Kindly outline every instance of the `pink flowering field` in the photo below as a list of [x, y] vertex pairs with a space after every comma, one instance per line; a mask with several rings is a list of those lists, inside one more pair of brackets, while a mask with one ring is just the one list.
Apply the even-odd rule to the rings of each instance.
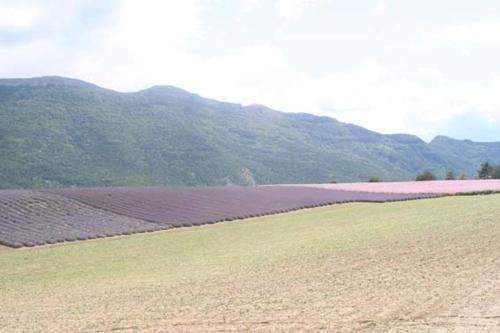
[[304, 186], [318, 188], [352, 191], [388, 193], [433, 193], [446, 194], [469, 193], [492, 191], [500, 191], [500, 180], [438, 180], [436, 181], [422, 181], [392, 182], [366, 183], [349, 183], [327, 184], [297, 184], [297, 186]]

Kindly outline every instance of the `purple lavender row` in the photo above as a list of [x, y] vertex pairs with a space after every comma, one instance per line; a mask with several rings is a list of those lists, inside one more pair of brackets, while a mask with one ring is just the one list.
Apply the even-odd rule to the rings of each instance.
[[67, 241], [84, 240], [95, 238], [104, 237], [165, 229], [159, 225], [97, 209], [72, 199], [52, 194], [29, 191], [0, 191], [0, 244], [15, 248], [55, 243]]
[[151, 222], [175, 227], [197, 225], [235, 219], [239, 219], [331, 204], [349, 202], [381, 202], [405, 200], [436, 196], [421, 194], [392, 194], [340, 191], [336, 190], [299, 187], [275, 186], [239, 187], [134, 187], [58, 189], [48, 191], [66, 196], [97, 208]]
[[299, 209], [346, 202], [381, 202], [407, 200], [438, 196], [421, 194], [388, 194], [344, 191], [292, 186], [258, 186], [256, 187], [201, 187], [197, 188], [177, 187], [134, 187], [112, 188], [73, 188], [38, 191], [0, 191], [0, 244], [12, 247], [33, 246], [68, 241], [80, 240], [168, 229], [174, 227], [198, 225], [279, 213]]

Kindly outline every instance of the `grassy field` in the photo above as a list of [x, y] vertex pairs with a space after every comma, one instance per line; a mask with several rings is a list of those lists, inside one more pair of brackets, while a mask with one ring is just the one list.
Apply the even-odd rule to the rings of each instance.
[[349, 204], [318, 208], [262, 218], [168, 231], [19, 250], [0, 249], [0, 332], [36, 332], [59, 331], [67, 332], [206, 331], [336, 331], [341, 332], [432, 331], [499, 332], [500, 326], [500, 195], [455, 197], [379, 204]]

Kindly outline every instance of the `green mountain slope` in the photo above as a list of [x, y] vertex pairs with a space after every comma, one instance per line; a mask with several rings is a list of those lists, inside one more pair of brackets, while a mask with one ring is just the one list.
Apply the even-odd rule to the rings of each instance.
[[[32, 79], [0, 79], [0, 188], [111, 185], [193, 185], [291, 183], [365, 180], [374, 175], [386, 180], [412, 179], [418, 171], [429, 169], [441, 175], [449, 168], [471, 172], [484, 160], [500, 161], [499, 144], [474, 143], [451, 140], [449, 144], [438, 138], [429, 144], [411, 135], [382, 135], [354, 125], [339, 122], [331, 118], [279, 112], [259, 105], [247, 106], [210, 100], [174, 87], [160, 86], [133, 93], [121, 93], [101, 88], [86, 82], [58, 77], [44, 77]], [[470, 148], [473, 153], [469, 156], [460, 153], [462, 144]]]
[[475, 142], [468, 140], [458, 140], [443, 136], [438, 136], [429, 143], [429, 147], [435, 152], [440, 154], [450, 169], [461, 170], [470, 174], [475, 174], [481, 163], [487, 161], [491, 161], [497, 163], [500, 161], [500, 142], [483, 143]]

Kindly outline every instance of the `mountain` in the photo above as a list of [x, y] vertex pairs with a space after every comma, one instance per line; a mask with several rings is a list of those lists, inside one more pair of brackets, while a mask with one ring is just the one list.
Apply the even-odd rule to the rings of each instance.
[[486, 161], [498, 162], [500, 158], [500, 142], [493, 142], [489, 143], [481, 142], [475, 142], [468, 140], [458, 140], [443, 136], [438, 136], [430, 142], [429, 147], [434, 151], [439, 152], [445, 163], [451, 170], [463, 170], [474, 171], [474, 168], [471, 169], [471, 165], [476, 167]]
[[0, 188], [21, 188], [71, 186], [152, 185], [190, 185], [302, 183], [337, 181], [364, 181], [373, 176], [388, 180], [414, 179], [416, 173], [428, 169], [441, 176], [449, 169], [474, 175], [479, 164], [486, 160], [500, 162], [500, 143], [478, 143], [438, 137], [429, 144], [412, 135], [384, 135], [330, 118], [301, 113], [296, 114], [279, 112], [260, 105], [245, 106], [208, 99], [172, 86], [158, 86], [132, 93], [120, 93], [78, 80], [59, 77], [42, 77], [30, 79], [0, 79]]

